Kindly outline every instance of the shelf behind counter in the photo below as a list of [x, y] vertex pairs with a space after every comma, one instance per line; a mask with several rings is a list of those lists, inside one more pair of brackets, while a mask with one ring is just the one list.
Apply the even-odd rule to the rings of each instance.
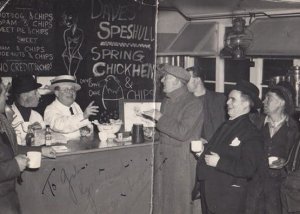
[[21, 204], [22, 214], [50, 214], [54, 213], [59, 214], [98, 214], [102, 213], [109, 214], [119, 214], [133, 213], [146, 214], [150, 213], [152, 193], [151, 188], [153, 180], [153, 146], [153, 142], [146, 142], [142, 144], [120, 145], [114, 144], [114, 146], [102, 147], [98, 139], [90, 140], [86, 138], [81, 138], [81, 140], [71, 141], [67, 143], [68, 152], [58, 153], [56, 159], [43, 159], [41, 168], [34, 170], [26, 170], [22, 174], [23, 181], [21, 185], [17, 185], [17, 189]]

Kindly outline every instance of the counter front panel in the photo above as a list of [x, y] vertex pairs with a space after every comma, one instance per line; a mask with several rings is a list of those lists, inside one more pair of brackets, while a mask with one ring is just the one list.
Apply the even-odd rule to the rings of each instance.
[[23, 183], [17, 187], [23, 214], [78, 214], [98, 214], [102, 213], [109, 214], [123, 214], [128, 213], [149, 214], [151, 207], [151, 191], [153, 162], [152, 153], [153, 143], [147, 143], [138, 145], [93, 150], [88, 153], [75, 153], [58, 157], [55, 159], [43, 159], [41, 168], [35, 171], [30, 171], [26, 170], [22, 175]]

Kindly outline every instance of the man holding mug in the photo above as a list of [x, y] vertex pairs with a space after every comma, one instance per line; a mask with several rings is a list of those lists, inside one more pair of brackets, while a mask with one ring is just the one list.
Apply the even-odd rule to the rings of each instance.
[[259, 96], [259, 91], [257, 87], [251, 83], [246, 81], [239, 81], [233, 88], [229, 94], [227, 104], [229, 120], [221, 125], [206, 145], [204, 151], [198, 159], [197, 172], [197, 179], [204, 183], [206, 204], [207, 202], [208, 213], [215, 214], [240, 214], [245, 213], [249, 182], [254, 178], [264, 162], [263, 139], [261, 135], [249, 118], [249, 113], [252, 108], [258, 108], [262, 105]]
[[[28, 165], [28, 159], [25, 153], [33, 149], [33, 148], [18, 145], [16, 136], [14, 130], [11, 125], [11, 121], [6, 117], [5, 112], [6, 102], [8, 93], [7, 88], [2, 82], [2, 80], [0, 77], [0, 152], [0, 212], [2, 213], [17, 214], [21, 214], [19, 201], [17, 193], [15, 189], [16, 185], [16, 181], [20, 174]], [[51, 153], [51, 149], [46, 148], [42, 146], [42, 152], [45, 148], [44, 154], [48, 154], [48, 156], [55, 157], [55, 153]], [[40, 147], [36, 147], [35, 150], [40, 150]]]

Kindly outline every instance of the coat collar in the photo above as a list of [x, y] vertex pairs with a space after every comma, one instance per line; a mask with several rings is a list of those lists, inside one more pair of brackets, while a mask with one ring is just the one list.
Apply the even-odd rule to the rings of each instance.
[[172, 101], [173, 102], [174, 102], [178, 99], [183, 95], [189, 93], [189, 92], [186, 86], [184, 86], [171, 92], [167, 94], [166, 93], [166, 97]]
[[243, 114], [237, 117], [232, 120], [227, 120], [227, 122], [225, 123], [231, 124], [235, 123], [248, 117], [249, 117], [249, 113], [245, 113], [247, 114]]
[[244, 114], [232, 120], [228, 120], [221, 125], [217, 130], [211, 139], [206, 149], [208, 151], [213, 149], [218, 146], [221, 142], [225, 142], [231, 140], [233, 140], [236, 136], [237, 138], [237, 132], [241, 133], [241, 131], [248, 131], [246, 130], [241, 130], [241, 128], [243, 125], [246, 119], [249, 118], [249, 114]]

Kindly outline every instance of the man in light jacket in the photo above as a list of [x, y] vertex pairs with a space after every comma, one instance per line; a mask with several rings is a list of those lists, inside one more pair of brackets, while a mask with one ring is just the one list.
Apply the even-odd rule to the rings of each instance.
[[75, 77], [70, 75], [62, 75], [53, 79], [49, 88], [51, 90], [55, 93], [56, 98], [51, 104], [47, 106], [44, 113], [44, 117], [45, 123], [49, 125], [52, 130], [63, 134], [68, 140], [75, 139], [79, 137], [84, 133], [88, 132], [92, 133], [92, 125], [88, 119], [92, 115], [96, 115], [98, 112], [98, 106], [94, 106], [92, 102], [88, 105], [84, 111], [82, 111], [80, 106], [75, 102], [76, 96], [77, 91], [81, 89], [81, 87], [76, 81]]

